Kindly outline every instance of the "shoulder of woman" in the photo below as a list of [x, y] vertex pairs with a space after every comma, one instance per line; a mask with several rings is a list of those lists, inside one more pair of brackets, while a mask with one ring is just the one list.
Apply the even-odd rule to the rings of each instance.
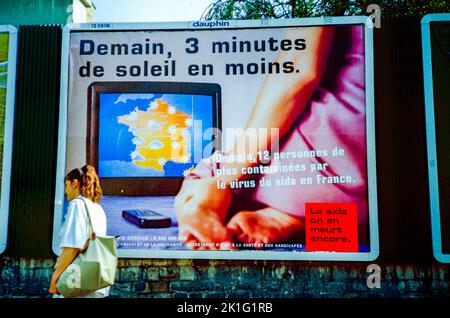
[[91, 208], [95, 209], [102, 208], [102, 205], [101, 207], [100, 203], [95, 202], [90, 199], [85, 197], [81, 195], [78, 200], [83, 207], [84, 205], [83, 200], [86, 203], [88, 208], [91, 209]]
[[82, 210], [84, 206], [84, 204], [82, 200], [79, 198], [75, 198], [77, 199], [74, 199], [69, 202], [68, 209], [69, 211]]

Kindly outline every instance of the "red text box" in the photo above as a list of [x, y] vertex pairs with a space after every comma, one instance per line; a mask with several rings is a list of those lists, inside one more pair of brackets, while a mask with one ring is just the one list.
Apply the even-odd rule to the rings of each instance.
[[358, 234], [357, 207], [356, 203], [305, 203], [305, 210], [306, 236], [306, 251], [315, 252], [319, 251], [336, 252], [358, 252]]

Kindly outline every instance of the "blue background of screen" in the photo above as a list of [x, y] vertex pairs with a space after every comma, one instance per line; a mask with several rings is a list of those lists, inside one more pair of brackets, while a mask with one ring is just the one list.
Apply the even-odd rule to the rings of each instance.
[[[203, 136], [203, 132], [212, 127], [213, 119], [213, 111], [212, 96], [179, 94], [152, 94], [147, 93], [137, 94], [131, 93], [128, 95], [137, 95], [138, 98], [124, 102], [115, 103], [122, 94], [118, 93], [101, 93], [100, 98], [99, 127], [98, 171], [100, 177], [182, 177], [185, 170], [197, 164], [199, 160], [194, 161], [194, 159], [201, 158], [204, 147], [211, 143], [211, 134]], [[133, 164], [130, 154], [136, 147], [132, 142], [134, 136], [127, 125], [118, 123], [117, 117], [127, 115], [136, 108], [142, 111], [146, 111], [150, 103], [159, 98], [178, 109], [190, 115], [194, 125], [188, 128], [191, 134], [190, 147], [190, 151], [191, 155], [190, 162], [185, 164], [168, 161], [164, 166], [164, 171], [159, 171], [149, 168], [142, 168]], [[198, 124], [197, 120], [201, 120], [201, 129], [203, 138], [194, 138], [194, 127]]]

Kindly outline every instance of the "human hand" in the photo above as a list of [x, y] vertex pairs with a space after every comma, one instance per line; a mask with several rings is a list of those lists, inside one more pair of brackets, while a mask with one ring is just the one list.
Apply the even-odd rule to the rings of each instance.
[[228, 189], [217, 189], [217, 178], [206, 178], [202, 179], [184, 180], [180, 191], [175, 199], [175, 209], [179, 227], [179, 232], [180, 236], [185, 237], [184, 242], [188, 244], [201, 243], [211, 243], [211, 245], [197, 246], [192, 246], [193, 249], [232, 249], [223, 244], [231, 244], [231, 236], [224, 224], [231, 201], [231, 191]]
[[48, 291], [51, 294], [60, 294], [57, 288], [57, 280], [53, 278], [52, 278]]
[[250, 244], [255, 244], [255, 248], [259, 249], [263, 248], [265, 244], [270, 244], [284, 242], [294, 239], [300, 240], [304, 232], [304, 220], [296, 218], [273, 208], [266, 208], [256, 211], [242, 211], [238, 213], [228, 222], [227, 227], [233, 234], [234, 238], [234, 241]]

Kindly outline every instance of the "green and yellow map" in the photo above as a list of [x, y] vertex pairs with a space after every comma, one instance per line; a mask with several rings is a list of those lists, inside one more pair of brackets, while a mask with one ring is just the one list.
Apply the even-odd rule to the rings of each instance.
[[165, 163], [169, 161], [177, 163], [185, 163], [189, 162], [191, 156], [186, 136], [186, 131], [192, 124], [192, 120], [188, 114], [178, 110], [160, 98], [153, 101], [145, 111], [137, 109], [126, 115], [118, 117], [118, 122], [128, 126], [134, 137], [132, 141], [136, 147], [131, 156], [132, 162], [139, 167], [156, 169], [158, 171], [163, 171]]

